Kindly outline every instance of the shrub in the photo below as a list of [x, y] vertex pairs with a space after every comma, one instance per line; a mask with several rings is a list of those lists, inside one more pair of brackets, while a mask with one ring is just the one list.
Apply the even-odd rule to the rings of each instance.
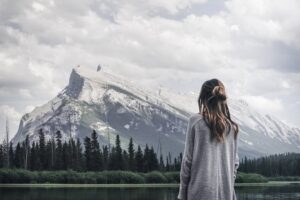
[[158, 171], [154, 171], [150, 172], [145, 175], [145, 179], [146, 183], [166, 183], [167, 181], [166, 177], [160, 172]]
[[104, 171], [103, 174], [106, 178], [106, 183], [144, 183], [144, 178], [139, 174], [133, 172], [127, 171]]
[[84, 172], [83, 174], [82, 172], [83, 182], [83, 183], [88, 184], [95, 184], [97, 183], [97, 179], [96, 174], [95, 172]]
[[275, 177], [268, 177], [268, 180], [271, 181], [300, 181], [300, 176], [279, 176]]
[[268, 182], [268, 179], [265, 177], [259, 174], [251, 173], [246, 173], [238, 172], [235, 182], [240, 183], [257, 183]]
[[4, 168], [0, 169], [0, 183], [30, 183], [31, 181], [31, 180], [35, 179], [35, 173], [33, 173], [29, 171], [20, 169], [7, 169]]
[[166, 177], [167, 181], [167, 183], [180, 183], [180, 172], [175, 171], [173, 172], [165, 172], [164, 175]]

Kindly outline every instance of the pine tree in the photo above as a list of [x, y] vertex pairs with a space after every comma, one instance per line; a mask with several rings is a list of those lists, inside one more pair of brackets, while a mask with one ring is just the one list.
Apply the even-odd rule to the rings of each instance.
[[170, 171], [170, 165], [168, 155], [166, 158], [166, 168], [165, 166], [166, 171]]
[[133, 140], [131, 136], [130, 141], [128, 147], [128, 164], [129, 170], [134, 171], [136, 170], [136, 166], [134, 165], [136, 165], [134, 157], [135, 152], [134, 147]]
[[93, 130], [91, 137], [91, 161], [92, 159], [91, 166], [91, 170], [96, 171], [98, 171], [103, 170], [103, 166], [102, 157], [100, 149], [100, 146], [98, 140], [98, 136], [95, 130]]
[[28, 168], [29, 159], [30, 155], [30, 147], [29, 136], [27, 135], [24, 142], [24, 169], [27, 170]]
[[60, 170], [63, 169], [63, 159], [62, 150], [63, 152], [62, 147], [62, 135], [60, 131], [57, 131], [56, 134], [56, 140], [55, 157], [55, 168], [56, 170]]
[[76, 157], [75, 168], [77, 171], [81, 171], [83, 169], [82, 162], [83, 161], [82, 158], [82, 150], [81, 143], [79, 138], [77, 138], [76, 145]]
[[149, 148], [147, 144], [146, 145], [146, 146], [144, 150], [143, 163], [144, 164], [143, 168], [143, 172], [147, 172], [150, 171], [151, 157]]
[[143, 166], [144, 168], [143, 161], [143, 153], [139, 144], [138, 147], [136, 154], [135, 152], [135, 156], [136, 168], [138, 172], [143, 172]]
[[37, 169], [36, 164], [36, 160], [35, 155], [36, 157], [36, 150], [35, 152], [36, 147], [35, 142], [33, 142], [30, 150], [29, 167], [30, 170], [35, 170]]
[[110, 151], [108, 165], [108, 169], [111, 170], [117, 170], [118, 165], [117, 167], [116, 163], [118, 162], [116, 156], [116, 148], [113, 146]]
[[76, 151], [76, 146], [75, 142], [73, 138], [71, 138], [70, 140], [69, 138], [68, 145], [68, 157], [69, 155], [68, 163], [69, 169], [73, 169], [75, 168], [76, 160], [76, 155], [77, 157], [76, 153], [77, 149]]
[[39, 155], [39, 159], [41, 164], [41, 170], [45, 169], [47, 164], [47, 161], [45, 157], [46, 149], [46, 144], [45, 137], [43, 129], [40, 129], [39, 132], [39, 147], [38, 151]]
[[168, 154], [168, 159], [167, 157], [169, 166], [169, 171], [170, 171], [174, 170], [174, 166], [172, 166], [172, 155], [170, 151]]
[[21, 163], [23, 163], [22, 160], [22, 151], [20, 143], [17, 143], [16, 149], [15, 151], [13, 163], [14, 163], [13, 165], [17, 168], [21, 168], [23, 164]]
[[118, 170], [122, 170], [124, 167], [124, 162], [122, 156], [122, 151], [120, 139], [119, 134], [118, 136], [117, 134], [115, 143], [116, 157], [116, 163], [115, 161], [116, 169]]
[[44, 157], [45, 161], [46, 162], [44, 166], [44, 170], [51, 170], [53, 169], [52, 156], [52, 147], [51, 140], [50, 140], [48, 141], [47, 141], [45, 149]]
[[40, 151], [39, 143], [36, 143], [34, 153], [36, 153], [32, 156], [33, 158], [34, 160], [35, 158], [35, 164], [34, 166], [35, 170], [42, 170], [42, 164], [40, 158], [40, 153], [39, 149]]
[[156, 153], [155, 152], [153, 146], [151, 146], [151, 149], [149, 151], [149, 171], [159, 170], [157, 169], [159, 169], [159, 165]]
[[108, 146], [106, 145], [102, 147], [103, 151], [103, 168], [104, 170], [108, 170], [109, 155]]
[[92, 170], [92, 165], [91, 161], [92, 163], [91, 156], [91, 139], [88, 137], [87, 136], [84, 140], [85, 151], [84, 156], [85, 154], [85, 161], [86, 165], [85, 167], [87, 171], [88, 171]]
[[9, 144], [9, 166], [10, 168], [14, 168], [15, 167], [14, 162], [14, 155], [15, 157], [13, 147], [13, 145], [11, 141]]
[[3, 152], [3, 167], [8, 168], [9, 168], [9, 143], [6, 142], [6, 140], [4, 140], [3, 145], [3, 150], [2, 148]]
[[126, 150], [123, 150], [122, 156], [123, 158], [123, 165], [122, 170], [129, 170], [129, 155]]
[[160, 156], [159, 169], [161, 171], [165, 171], [165, 166], [164, 161], [162, 153]]
[[69, 168], [70, 158], [69, 151], [70, 153], [69, 148], [69, 146], [67, 142], [65, 141], [62, 146], [62, 159], [63, 157], [62, 169], [67, 170]]

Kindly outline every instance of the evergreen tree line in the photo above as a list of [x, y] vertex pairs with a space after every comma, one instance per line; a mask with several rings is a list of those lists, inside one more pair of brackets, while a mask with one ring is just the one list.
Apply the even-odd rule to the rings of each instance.
[[238, 170], [241, 172], [250, 173], [258, 173], [268, 177], [281, 176], [300, 176], [300, 154], [298, 153], [285, 153], [283, 154], [277, 154], [258, 158], [254, 159], [249, 159], [246, 157], [241, 160], [240, 165]]
[[18, 143], [14, 148], [12, 144], [4, 143], [0, 145], [0, 168], [4, 167], [9, 168], [20, 168], [30, 170], [35, 170], [39, 171], [46, 170], [65, 170], [88, 171], [119, 170], [123, 170], [139, 172], [147, 172], [156, 170], [163, 171], [179, 171], [182, 159], [182, 152], [178, 157], [173, 159], [170, 153], [164, 160], [162, 155], [158, 158], [157, 154], [154, 150], [152, 145], [150, 148], [147, 144], [143, 150], [139, 144], [137, 148], [134, 148], [133, 140], [131, 137], [127, 149], [122, 149], [119, 135], [116, 136], [115, 145], [111, 147], [107, 145], [100, 146], [97, 133], [94, 129], [90, 137], [85, 137], [82, 144], [80, 139], [71, 139], [63, 141], [61, 132], [59, 131], [55, 132], [55, 137], [50, 140], [46, 141], [43, 129], [39, 129], [39, 140], [30, 144], [28, 136], [26, 138], [22, 143]]

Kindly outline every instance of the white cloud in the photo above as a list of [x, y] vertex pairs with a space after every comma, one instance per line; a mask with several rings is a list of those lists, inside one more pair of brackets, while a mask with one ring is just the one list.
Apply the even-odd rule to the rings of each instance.
[[25, 112], [28, 113], [32, 112], [35, 107], [34, 105], [29, 105], [25, 107]]
[[21, 89], [23, 88], [19, 89], [19, 92], [22, 97], [27, 98], [31, 98], [32, 96], [29, 90], [27, 89]]
[[33, 9], [38, 12], [41, 12], [45, 10], [45, 7], [41, 4], [37, 2], [33, 2], [32, 5]]
[[246, 100], [246, 101], [250, 106], [263, 113], [277, 113], [283, 110], [284, 107], [280, 99], [269, 99], [265, 97], [261, 96], [253, 96], [249, 95], [247, 96], [241, 96], [242, 99]]

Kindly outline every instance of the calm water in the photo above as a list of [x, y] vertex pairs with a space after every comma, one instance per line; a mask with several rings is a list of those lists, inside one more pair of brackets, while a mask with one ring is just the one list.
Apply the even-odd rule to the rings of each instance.
[[[178, 189], [176, 188], [0, 188], [0, 199], [3, 200], [98, 200], [166, 200], [176, 200]], [[237, 187], [236, 190], [238, 200], [278, 200], [295, 200], [300, 199], [300, 186], [291, 185], [289, 186], [261, 187]]]

